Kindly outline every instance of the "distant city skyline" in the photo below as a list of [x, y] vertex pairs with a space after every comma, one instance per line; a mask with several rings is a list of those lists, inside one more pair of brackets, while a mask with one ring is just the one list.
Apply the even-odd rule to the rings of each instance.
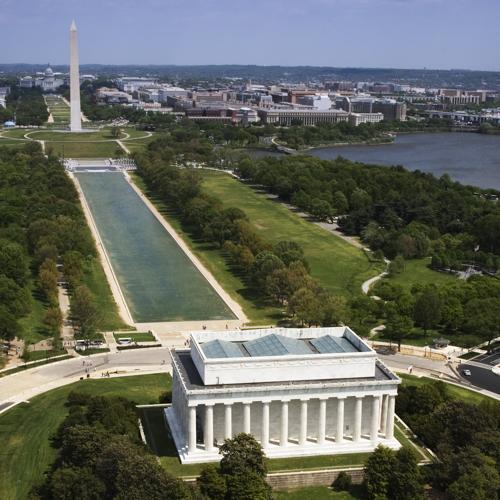
[[181, 0], [52, 0], [0, 0], [0, 46], [7, 50], [0, 51], [0, 63], [65, 64], [69, 62], [68, 29], [74, 17], [79, 28], [81, 64], [166, 64], [189, 65], [220, 64], [252, 64], [263, 65], [450, 69], [463, 69], [500, 71], [498, 52], [500, 36], [496, 21], [500, 18], [500, 2], [496, 0], [307, 0], [254, 0], [248, 3], [237, 0], [194, 0], [188, 3]]

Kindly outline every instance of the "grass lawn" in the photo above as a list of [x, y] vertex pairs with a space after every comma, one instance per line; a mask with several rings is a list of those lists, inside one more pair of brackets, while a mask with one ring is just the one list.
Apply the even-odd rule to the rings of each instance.
[[46, 142], [46, 149], [52, 148], [53, 153], [68, 158], [110, 158], [124, 155], [122, 150], [115, 141], [103, 142], [83, 142], [74, 142], [70, 143], [66, 142]]
[[4, 147], [15, 148], [20, 149], [25, 146], [26, 142], [27, 141], [11, 140], [0, 137], [0, 147]]
[[28, 345], [50, 337], [52, 335], [47, 334], [45, 326], [43, 323], [43, 319], [46, 313], [47, 307], [39, 295], [32, 280], [31, 285], [31, 308], [30, 313], [19, 321], [22, 328], [22, 337]]
[[131, 338], [133, 342], [147, 342], [156, 341], [156, 339], [151, 332], [133, 332], [129, 333], [114, 333], [115, 340], [126, 338]]
[[187, 232], [183, 228], [175, 214], [159, 199], [153, 194], [148, 191], [143, 181], [139, 176], [132, 174], [131, 177], [136, 185], [144, 192], [166, 220], [170, 223], [175, 230], [228, 294], [241, 305], [251, 324], [256, 325], [264, 325], [275, 324], [282, 316], [280, 309], [255, 302], [249, 294], [241, 277], [232, 273], [226, 260], [220, 250], [210, 245], [195, 239]]
[[361, 283], [382, 271], [384, 266], [380, 263], [371, 263], [362, 251], [338, 237], [295, 214], [279, 202], [268, 199], [265, 194], [257, 193], [252, 188], [224, 173], [203, 171], [203, 187], [206, 192], [218, 198], [228, 207], [232, 206], [240, 208], [246, 213], [257, 232], [265, 239], [273, 244], [283, 240], [293, 240], [301, 245], [311, 268], [311, 275], [332, 292], [347, 297], [361, 292]]
[[397, 284], [402, 286], [406, 291], [410, 291], [413, 285], [418, 284], [427, 285], [434, 284], [438, 285], [458, 280], [455, 276], [451, 274], [431, 270], [428, 266], [430, 263], [431, 258], [425, 258], [421, 259], [405, 260], [405, 270], [400, 274], [389, 277], [384, 279], [388, 280], [391, 284]]
[[87, 272], [84, 273], [83, 282], [91, 291], [97, 303], [100, 307], [101, 315], [101, 319], [99, 327], [102, 331], [118, 330], [125, 329], [130, 326], [123, 322], [118, 313], [118, 309], [111, 292], [105, 273], [99, 260], [95, 257], [90, 263]]
[[[461, 400], [471, 404], [478, 404], [484, 401], [491, 401], [491, 398], [485, 395], [451, 384], [447, 384], [448, 392], [453, 398]], [[403, 380], [403, 384], [406, 385], [420, 386], [430, 384], [433, 380], [426, 377], [418, 377], [406, 374], [397, 374]]]
[[61, 356], [67, 354], [67, 350], [36, 350], [32, 351], [29, 351], [27, 360], [28, 362], [42, 360], [50, 358], [57, 356]]
[[[32, 140], [45, 140], [51, 142], [76, 142], [109, 141], [114, 141], [116, 138], [111, 135], [111, 129], [103, 129], [98, 131], [76, 133], [64, 132], [48, 131], [46, 130], [34, 131], [28, 135]], [[120, 139], [126, 137], [123, 133], [117, 138]]]
[[354, 500], [363, 498], [362, 486], [352, 486], [349, 492], [337, 492], [325, 486], [311, 486], [292, 490], [274, 491], [274, 498], [277, 500], [326, 500], [330, 499], [339, 500]]
[[18, 138], [19, 139], [24, 138], [24, 135], [29, 132], [32, 132], [37, 129], [16, 128], [12, 128], [14, 129], [5, 129], [1, 131], [0, 131], [4, 137]]
[[20, 404], [0, 416], [0, 441], [2, 445], [0, 449], [0, 498], [12, 500], [25, 499], [32, 485], [42, 480], [44, 471], [50, 466], [55, 456], [55, 450], [50, 447], [50, 438], [67, 414], [65, 403], [69, 392], [74, 390], [97, 395], [126, 397], [139, 404], [156, 403], [160, 394], [171, 387], [171, 377], [165, 374], [157, 374], [106, 379], [84, 380], [46, 393], [31, 399], [29, 403]]

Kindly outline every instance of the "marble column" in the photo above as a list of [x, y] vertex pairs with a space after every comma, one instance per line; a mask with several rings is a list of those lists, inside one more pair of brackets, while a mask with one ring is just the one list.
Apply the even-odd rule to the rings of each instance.
[[336, 443], [342, 443], [344, 439], [344, 398], [337, 398], [337, 414], [336, 437]]
[[225, 404], [225, 439], [231, 439], [232, 437], [232, 404]]
[[388, 395], [384, 395], [383, 397], [383, 401], [381, 419], [381, 431], [384, 435], [385, 434], [387, 421], [387, 414], [388, 408], [389, 396]]
[[251, 416], [250, 403], [243, 403], [243, 432], [248, 434], [250, 433], [250, 429], [251, 421], [250, 422]]
[[188, 408], [188, 452], [191, 453], [196, 450], [196, 406], [192, 406]]
[[301, 415], [300, 424], [299, 445], [303, 446], [306, 444], [307, 438], [307, 424], [308, 404], [308, 400], [301, 400]]
[[281, 408], [281, 425], [280, 446], [283, 447], [288, 446], [288, 402], [283, 400]]
[[395, 396], [391, 395], [387, 397], [388, 399], [387, 417], [386, 421], [385, 438], [388, 439], [393, 439], [394, 435], [394, 425], [395, 403]]
[[261, 444], [263, 449], [267, 449], [269, 442], [269, 402], [263, 402], [262, 413], [262, 425]]
[[360, 441], [361, 437], [362, 425], [362, 407], [363, 397], [356, 397], [355, 406], [355, 416], [354, 414], [355, 419], [353, 435], [353, 441], [356, 442]]
[[205, 405], [204, 433], [204, 437], [205, 451], [209, 452], [213, 451], [213, 405]]
[[380, 399], [377, 395], [372, 398], [372, 413], [371, 417], [370, 438], [372, 441], [376, 441], [378, 437], [379, 420], [380, 412]]
[[318, 439], [317, 441], [319, 445], [323, 445], [325, 441], [326, 427], [326, 399], [320, 399], [319, 403], [318, 424]]

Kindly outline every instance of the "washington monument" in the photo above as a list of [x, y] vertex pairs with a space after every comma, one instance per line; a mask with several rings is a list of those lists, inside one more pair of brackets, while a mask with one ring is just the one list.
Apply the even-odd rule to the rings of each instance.
[[81, 123], [80, 91], [79, 63], [78, 52], [78, 47], [77, 30], [75, 21], [73, 21], [70, 28], [70, 93], [71, 115], [71, 121], [70, 128], [71, 132], [79, 132], [82, 130]]

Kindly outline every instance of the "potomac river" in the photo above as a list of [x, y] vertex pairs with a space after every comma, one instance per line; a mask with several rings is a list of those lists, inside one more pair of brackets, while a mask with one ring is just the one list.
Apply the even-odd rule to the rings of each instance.
[[369, 146], [344, 146], [312, 149], [307, 153], [323, 159], [335, 159], [339, 155], [351, 160], [366, 163], [384, 165], [401, 165], [411, 170], [419, 170], [433, 173], [437, 178], [447, 172], [456, 181], [484, 188], [492, 188], [500, 190], [500, 135], [488, 135], [473, 133], [417, 133], [398, 135], [393, 144]]

